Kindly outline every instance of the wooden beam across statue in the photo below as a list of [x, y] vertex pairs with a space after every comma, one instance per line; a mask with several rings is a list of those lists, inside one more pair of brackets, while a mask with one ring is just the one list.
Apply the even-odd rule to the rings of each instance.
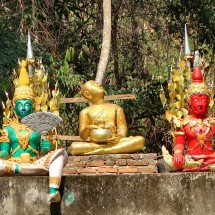
[[[106, 96], [104, 97], [105, 101], [116, 100], [134, 99], [136, 99], [136, 98], [135, 94], [121, 94], [117, 95], [112, 95]], [[78, 97], [76, 98], [62, 98], [60, 99], [60, 103], [70, 103], [83, 102], [87, 102], [87, 100], [82, 97]]]
[[74, 141], [81, 141], [83, 140], [79, 137], [81, 136], [75, 136], [61, 135], [53, 135], [53, 139], [61, 140]]

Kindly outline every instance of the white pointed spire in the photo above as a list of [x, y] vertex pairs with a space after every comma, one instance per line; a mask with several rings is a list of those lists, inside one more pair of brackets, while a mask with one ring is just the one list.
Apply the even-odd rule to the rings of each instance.
[[191, 55], [191, 53], [189, 45], [189, 40], [187, 32], [187, 27], [185, 23], [184, 34], [184, 54], [187, 55]]
[[200, 54], [198, 50], [197, 49], [194, 53], [194, 60], [193, 67], [198, 67], [201, 65], [199, 65], [201, 62]]
[[27, 58], [30, 59], [34, 59], [34, 57], [31, 43], [31, 39], [29, 31], [28, 30], [27, 43]]
[[187, 66], [189, 71], [191, 70], [191, 60], [192, 58], [190, 49], [189, 44], [189, 40], [187, 31], [187, 27], [185, 23], [184, 36], [184, 51], [186, 63]]
[[28, 30], [27, 43], [27, 54], [28, 66], [28, 70], [29, 76], [32, 76], [34, 69], [34, 57], [31, 43], [31, 39], [29, 31]]

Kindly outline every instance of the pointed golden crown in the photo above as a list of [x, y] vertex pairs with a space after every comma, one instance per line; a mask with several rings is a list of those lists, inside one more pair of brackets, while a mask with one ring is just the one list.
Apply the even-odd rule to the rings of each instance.
[[27, 66], [27, 62], [26, 60], [22, 60], [20, 64], [20, 72], [18, 81], [18, 85], [15, 89], [13, 100], [13, 103], [20, 99], [30, 99], [33, 103], [35, 100], [35, 98], [34, 93], [31, 87], [29, 86], [30, 84], [29, 76], [26, 68]]

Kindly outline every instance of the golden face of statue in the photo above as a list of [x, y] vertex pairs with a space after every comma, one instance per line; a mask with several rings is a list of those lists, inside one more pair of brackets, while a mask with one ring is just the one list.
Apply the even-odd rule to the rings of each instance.
[[83, 85], [83, 86], [81, 90], [81, 95], [86, 99], [90, 101], [98, 100], [99, 99], [103, 99], [104, 97], [104, 91], [103, 87], [96, 82], [92, 80], [87, 82]]

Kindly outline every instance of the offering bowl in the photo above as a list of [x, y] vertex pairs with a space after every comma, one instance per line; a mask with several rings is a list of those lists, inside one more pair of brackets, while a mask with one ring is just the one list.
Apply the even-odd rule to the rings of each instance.
[[91, 141], [96, 142], [106, 142], [107, 140], [108, 139], [112, 137], [112, 133], [110, 129], [107, 129], [99, 128], [97, 129], [92, 129], [90, 135], [90, 137]]

